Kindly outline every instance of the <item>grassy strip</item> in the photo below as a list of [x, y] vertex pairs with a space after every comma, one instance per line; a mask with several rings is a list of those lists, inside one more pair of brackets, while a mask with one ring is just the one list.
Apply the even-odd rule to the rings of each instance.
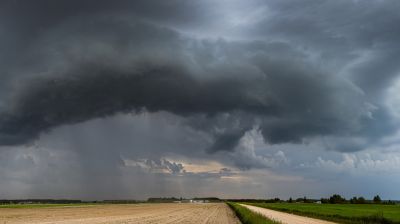
[[315, 218], [346, 224], [400, 224], [400, 222], [390, 220], [384, 217], [382, 213], [370, 214], [372, 215], [357, 217], [353, 217], [345, 216], [337, 214], [331, 215], [326, 214], [322, 214], [310, 211], [304, 211], [298, 210], [291, 208], [280, 208], [272, 206], [268, 206], [268, 204], [258, 203], [245, 203], [247, 204], [264, 208], [280, 211], [293, 214]]
[[246, 208], [235, 203], [230, 202], [226, 202], [229, 206], [235, 213], [242, 223], [243, 224], [281, 224], [281, 223], [271, 220], [259, 214], [253, 212]]

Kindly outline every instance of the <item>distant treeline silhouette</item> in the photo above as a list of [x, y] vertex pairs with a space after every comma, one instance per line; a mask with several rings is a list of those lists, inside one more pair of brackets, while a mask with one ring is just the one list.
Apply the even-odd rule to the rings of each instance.
[[334, 204], [387, 204], [392, 205], [398, 203], [398, 201], [390, 200], [382, 200], [379, 195], [374, 196], [373, 200], [368, 200], [363, 197], [354, 197], [348, 200], [344, 197], [338, 194], [334, 194], [328, 198], [314, 199], [310, 199], [306, 197], [299, 198], [295, 199], [289, 198], [289, 200], [281, 200], [280, 198], [262, 199], [228, 199], [228, 201], [237, 202], [263, 203], [278, 203], [282, 202], [295, 203], [311, 203]]
[[183, 198], [169, 197], [162, 197], [158, 198], [148, 198], [147, 202], [154, 203], [165, 203], [177, 201], [181, 200], [185, 200]]
[[80, 200], [60, 199], [22, 199], [10, 200], [2, 199], [1, 201], [0, 199], [0, 204], [70, 204], [85, 203], [89, 203], [110, 204], [129, 204], [142, 202], [143, 201], [133, 200], [102, 200], [86, 201]]
[[78, 200], [60, 199], [30, 199], [12, 200], [6, 200], [2, 199], [4, 200], [0, 200], [0, 204], [22, 204], [26, 203], [27, 204], [31, 203], [38, 204], [68, 204], [79, 203], [83, 203], [83, 201], [82, 200]]
[[394, 204], [397, 202], [390, 200], [383, 201], [380, 197], [379, 195], [374, 196], [372, 200], [368, 200], [361, 196], [362, 197], [354, 197], [348, 200], [340, 195], [339, 194], [335, 194], [328, 198], [321, 198], [321, 203], [340, 204], [349, 204], [347, 203], [354, 204]]
[[221, 202], [222, 200], [216, 197], [196, 197], [191, 199], [181, 198], [183, 197], [178, 198], [174, 197], [156, 197], [158, 198], [153, 197], [152, 198], [148, 198], [147, 202], [154, 203], [164, 203], [180, 201], [186, 201], [191, 200], [200, 201], [217, 202]]

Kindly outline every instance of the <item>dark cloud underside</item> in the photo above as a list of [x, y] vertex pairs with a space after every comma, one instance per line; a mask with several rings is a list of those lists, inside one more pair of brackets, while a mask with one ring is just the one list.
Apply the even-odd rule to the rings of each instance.
[[[144, 109], [151, 112], [166, 111], [182, 116], [204, 115], [211, 117], [230, 112], [239, 123], [237, 127], [219, 133], [212, 129], [214, 119], [205, 120], [209, 123], [208, 128], [202, 130], [210, 133], [216, 139], [211, 151], [233, 149], [245, 132], [257, 126], [262, 130], [265, 140], [271, 143], [301, 142], [303, 138], [316, 136], [357, 134], [370, 113], [367, 101], [351, 83], [329, 71], [318, 69], [304, 54], [289, 43], [254, 41], [243, 42], [231, 41], [212, 41], [198, 40], [186, 37], [173, 30], [144, 22], [134, 22], [114, 16], [107, 19], [93, 12], [95, 16], [81, 15], [75, 18], [67, 18], [55, 29], [51, 29], [40, 39], [33, 42], [26, 50], [25, 60], [21, 61], [29, 67], [17, 70], [13, 73], [22, 73], [20, 79], [12, 77], [22, 83], [14, 87], [7, 106], [3, 110], [0, 122], [0, 144], [9, 145], [26, 143], [38, 137], [41, 133], [61, 125], [76, 123], [100, 117], [110, 116], [119, 112], [138, 112]], [[224, 124], [217, 125], [220, 129], [228, 126]]]
[[[188, 184], [192, 194], [197, 189], [224, 189], [238, 177], [236, 169], [263, 169], [262, 174], [255, 172], [252, 176], [229, 185], [234, 193], [255, 190], [264, 198], [266, 188], [259, 188], [266, 171], [286, 174], [264, 178], [264, 184], [273, 179], [280, 191], [282, 186], [300, 186], [304, 189], [314, 189], [307, 180], [297, 180], [298, 176], [316, 179], [325, 192], [336, 187], [317, 180], [322, 176], [326, 178], [327, 171], [362, 171], [369, 174], [376, 169], [386, 172], [398, 168], [398, 129], [400, 114], [399, 92], [400, 20], [400, 0], [365, 1], [349, 0], [324, 1], [316, 0], [207, 0], [191, 1], [183, 0], [117, 1], [95, 0], [5, 0], [0, 2], [0, 177], [0, 198], [4, 189], [29, 195], [65, 195], [71, 189], [78, 195], [122, 197], [136, 191], [140, 193], [151, 191], [165, 196], [182, 183]], [[345, 185], [351, 181], [334, 181]], [[202, 172], [208, 166], [216, 168]], [[202, 170], [190, 172], [189, 168]]]

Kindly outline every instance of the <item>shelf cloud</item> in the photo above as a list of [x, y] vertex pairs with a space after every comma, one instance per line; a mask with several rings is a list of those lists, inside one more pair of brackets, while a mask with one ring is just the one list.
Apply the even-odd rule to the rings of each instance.
[[[111, 175], [123, 187], [128, 178], [116, 176], [130, 174], [122, 161], [153, 161], [153, 165], [179, 174], [185, 167], [164, 158], [175, 158], [179, 161], [191, 160], [216, 161], [227, 170], [237, 169], [241, 172], [255, 172], [254, 177], [259, 177], [259, 168], [275, 173], [267, 178], [296, 174], [305, 178], [318, 178], [301, 173], [303, 169], [314, 169], [312, 164], [342, 165], [338, 158], [367, 158], [359, 161], [379, 161], [379, 158], [368, 158], [367, 152], [388, 161], [386, 153], [398, 153], [384, 149], [395, 147], [398, 134], [399, 114], [397, 101], [400, 47], [399, 15], [400, 3], [394, 0], [372, 1], [310, 1], [306, 0], [264, 1], [186, 1], [182, 0], [160, 1], [63, 1], [42, 0], [27, 2], [5, 0], [0, 3], [0, 162], [12, 158], [2, 170], [13, 169], [20, 160], [29, 167], [41, 166], [54, 160], [59, 170], [83, 185], [101, 185], [101, 179], [90, 180], [91, 176], [97, 169]], [[82, 178], [68, 172], [64, 157], [78, 170]], [[176, 177], [166, 176], [160, 171], [157, 181]], [[133, 172], [142, 177], [146, 175], [136, 167]], [[0, 175], [10, 178], [11, 172], [0, 171]], [[106, 186], [95, 193], [108, 192]], [[30, 180], [29, 185], [40, 186], [37, 182]], [[6, 189], [12, 189], [14, 185], [10, 181]], [[122, 187], [120, 191], [129, 195], [129, 191]], [[77, 190], [77, 195], [88, 195]]]

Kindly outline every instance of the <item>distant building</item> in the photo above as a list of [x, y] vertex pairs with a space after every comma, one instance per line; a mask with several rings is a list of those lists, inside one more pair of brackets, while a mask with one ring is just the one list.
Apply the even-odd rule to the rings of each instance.
[[208, 203], [213, 202], [213, 201], [206, 199], [182, 199], [168, 200], [161, 198], [163, 199], [157, 198], [158, 199], [153, 198], [148, 200], [150, 202], [163, 202], [180, 203]]

